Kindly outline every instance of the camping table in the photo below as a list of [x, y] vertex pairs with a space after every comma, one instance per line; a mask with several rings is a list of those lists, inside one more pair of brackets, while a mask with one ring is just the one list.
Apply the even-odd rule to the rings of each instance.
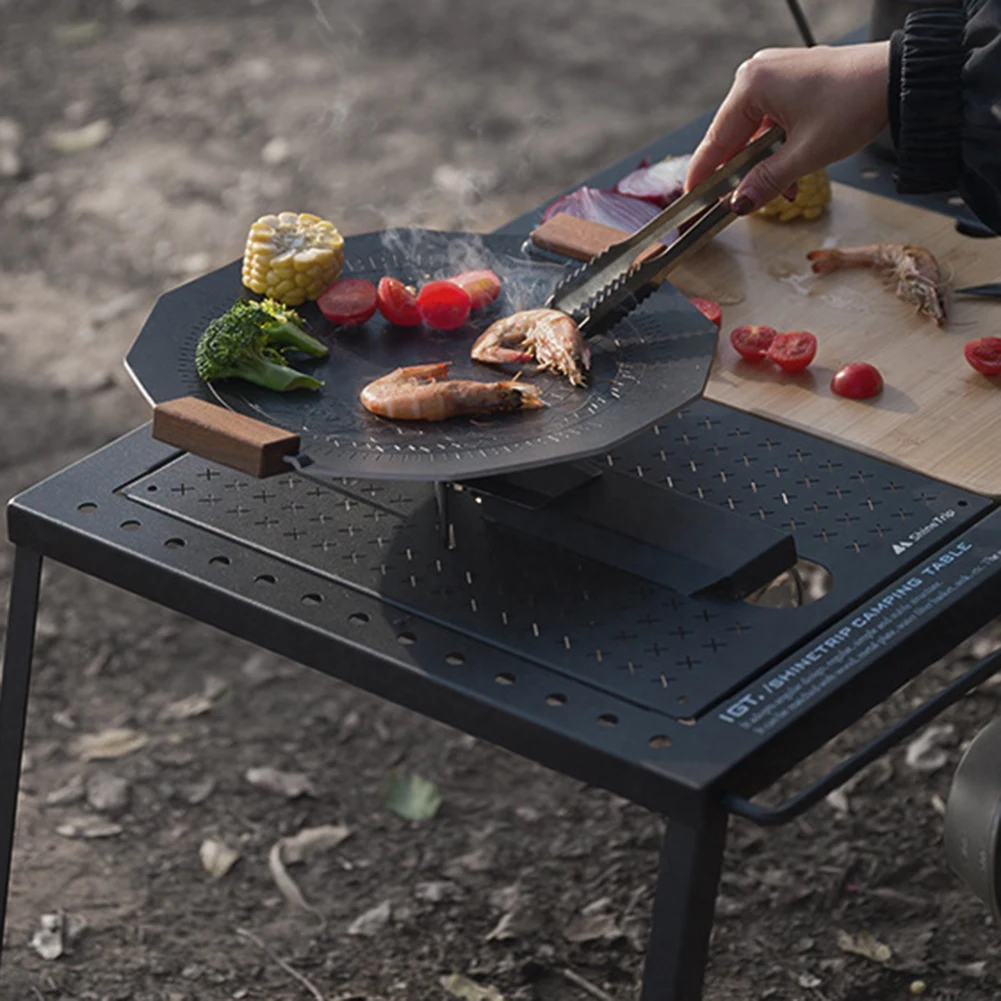
[[[0, 706], [0, 883], [5, 907], [42, 560], [54, 559], [583, 781], [612, 791], [668, 818], [645, 971], [643, 1001], [694, 1001], [700, 997], [729, 814], [739, 814], [766, 825], [788, 821], [1001, 667], [999, 656], [984, 660], [821, 780], [778, 808], [760, 807], [751, 797], [990, 620], [1001, 607], [1001, 516], [992, 500], [702, 399], [612, 451], [607, 461], [633, 475], [793, 528], [800, 555], [828, 567], [835, 583], [823, 601], [780, 611], [737, 601], [690, 598], [538, 540], [485, 523], [469, 491], [455, 494], [451, 546], [437, 532], [434, 490], [429, 484], [352, 481], [324, 488], [290, 473], [258, 481], [154, 441], [146, 424], [12, 499], [8, 512], [10, 538], [16, 546]], [[691, 150], [709, 120], [703, 117], [590, 179], [600, 186], [620, 175], [640, 157]], [[845, 182], [888, 191], [888, 166], [864, 154], [838, 165], [833, 174]], [[538, 212], [514, 220], [505, 231], [527, 234]], [[940, 199], [941, 211], [961, 212]]]

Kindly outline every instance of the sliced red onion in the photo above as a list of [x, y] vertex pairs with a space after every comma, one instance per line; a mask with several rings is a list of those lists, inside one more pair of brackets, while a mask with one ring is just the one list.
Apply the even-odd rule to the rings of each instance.
[[682, 195], [686, 173], [691, 156], [685, 155], [650, 164], [646, 161], [642, 162], [638, 168], [620, 180], [614, 189], [618, 193], [649, 201], [662, 210]]
[[563, 213], [623, 230], [629, 233], [634, 233], [657, 215], [660, 210], [653, 202], [601, 189], [585, 186], [559, 198], [546, 209], [543, 216], [543, 221], [558, 213]]

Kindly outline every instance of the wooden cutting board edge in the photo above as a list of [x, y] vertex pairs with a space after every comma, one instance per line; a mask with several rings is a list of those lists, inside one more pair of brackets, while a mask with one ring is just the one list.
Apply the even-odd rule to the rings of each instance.
[[[825, 427], [819, 428], [788, 413], [778, 413], [767, 406], [756, 405], [752, 400], [743, 400], [720, 380], [720, 375], [733, 376], [732, 365], [723, 355], [729, 351], [728, 332], [743, 320], [727, 321], [728, 307], [723, 305], [724, 323], [703, 394], [704, 398], [742, 411], [780, 426], [789, 427], [888, 463], [906, 471], [915, 472], [981, 495], [996, 498], [1001, 497], [1001, 477], [995, 463], [987, 474], [973, 464], [962, 474], [953, 473], [948, 462], [922, 461], [920, 455], [910, 459]], [[987, 265], [991, 270], [982, 280], [990, 280], [1001, 274], [1001, 243], [989, 254], [984, 241], [975, 241], [956, 232], [952, 217], [839, 184], [832, 183], [833, 202], [831, 217], [823, 228], [795, 222], [783, 225], [767, 220], [748, 220], [751, 225], [774, 227], [776, 232], [799, 237], [820, 229], [813, 241], [818, 247], [836, 231], [839, 207], [857, 212], [860, 206], [873, 208], [877, 216], [893, 217], [909, 230], [924, 231], [937, 237], [929, 242], [939, 246], [943, 241], [969, 255], [982, 255], [997, 263]], [[861, 272], [845, 272], [849, 283], [864, 289], [867, 295], [889, 297], [883, 300], [873, 299], [880, 309], [891, 312], [899, 324], [932, 322], [916, 318], [906, 303], [894, 303], [894, 290], [881, 288], [876, 276]], [[956, 342], [949, 350], [955, 353], [967, 339], [1001, 332], [1001, 302], [980, 308], [983, 315], [993, 306], [998, 318], [988, 329], [969, 330], [966, 334], [953, 330]], [[695, 288], [680, 280], [677, 287], [689, 295], [707, 294], [703, 283], [695, 283]], [[954, 284], [966, 284], [981, 280], [980, 276], [963, 275], [955, 278]], [[1001, 386], [997, 386], [998, 426], [1001, 431]], [[715, 239], [725, 244], [735, 234], [725, 232]], [[838, 401], [850, 407], [865, 406], [852, 401]], [[999, 433], [997, 449], [1001, 463], [1001, 437]], [[980, 379], [969, 369], [968, 378]], [[971, 448], [981, 447], [979, 442], [971, 442]], [[906, 238], [898, 233], [901, 243]], [[838, 239], [839, 246], [847, 243]]]

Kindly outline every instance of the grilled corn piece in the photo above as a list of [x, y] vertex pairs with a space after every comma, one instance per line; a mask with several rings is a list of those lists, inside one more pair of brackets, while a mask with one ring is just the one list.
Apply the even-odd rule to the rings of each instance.
[[254, 292], [266, 295], [285, 305], [296, 306], [319, 297], [324, 290], [338, 278], [343, 262], [343, 239], [333, 224], [314, 215], [305, 213], [283, 212], [262, 216], [250, 227], [243, 259], [242, 283]]
[[796, 198], [791, 201], [780, 195], [757, 211], [757, 215], [784, 222], [799, 219], [814, 219], [822, 214], [831, 201], [831, 188], [827, 170], [821, 170], [806, 175], [798, 181], [798, 190]]

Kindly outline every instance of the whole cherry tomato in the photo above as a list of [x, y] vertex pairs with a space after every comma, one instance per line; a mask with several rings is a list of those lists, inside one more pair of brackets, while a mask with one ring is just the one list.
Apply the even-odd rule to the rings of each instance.
[[833, 393], [840, 396], [853, 399], [866, 399], [876, 396], [881, 392], [884, 383], [880, 372], [873, 365], [866, 363], [852, 363], [843, 367], [833, 376], [830, 386]]

